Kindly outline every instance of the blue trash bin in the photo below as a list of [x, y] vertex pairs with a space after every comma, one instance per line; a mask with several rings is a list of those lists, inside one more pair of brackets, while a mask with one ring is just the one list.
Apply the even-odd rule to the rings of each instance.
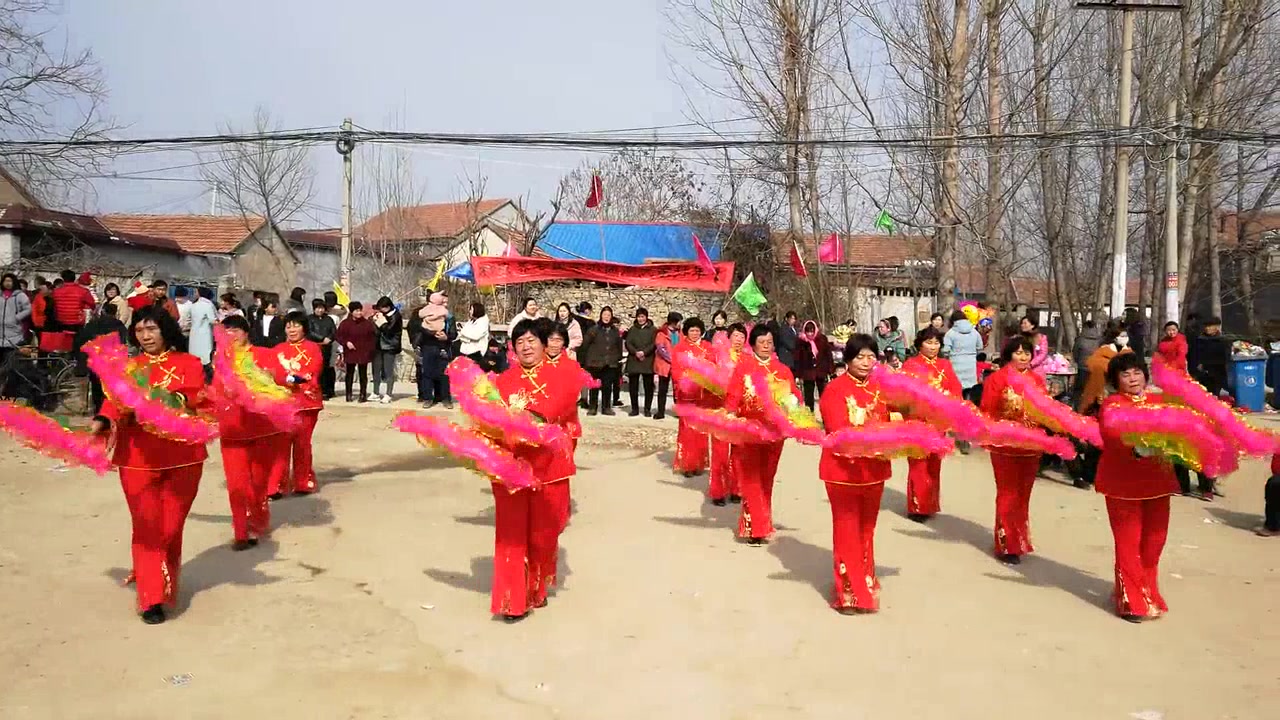
[[1264, 410], [1265, 396], [1265, 375], [1267, 360], [1262, 358], [1236, 359], [1232, 362], [1231, 376], [1231, 385], [1236, 405], [1252, 412], [1260, 412]]

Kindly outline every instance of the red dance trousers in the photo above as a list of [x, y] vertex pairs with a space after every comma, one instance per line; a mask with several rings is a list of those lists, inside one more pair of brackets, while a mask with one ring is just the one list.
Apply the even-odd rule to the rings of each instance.
[[557, 577], [558, 538], [565, 522], [564, 518], [568, 505], [568, 485], [562, 481], [545, 484], [536, 490], [521, 490], [511, 494], [504, 485], [494, 483], [492, 487], [495, 500], [495, 537], [494, 570], [491, 594], [491, 611], [494, 615], [520, 616], [546, 603], [548, 590], [555, 586]]
[[175, 603], [177, 596], [181, 563], [183, 530], [185, 521], [197, 494], [203, 468], [203, 463], [183, 467], [158, 470], [119, 468], [121, 483], [131, 515], [132, 531], [131, 549], [138, 608], [144, 610], [155, 605]]
[[996, 555], [1021, 555], [1033, 552], [1029, 526], [1029, 505], [1034, 481], [1039, 470], [1041, 455], [1009, 455], [992, 452], [990, 456], [996, 485], [996, 515], [994, 531], [994, 551]]
[[222, 440], [221, 449], [231, 510], [234, 539], [238, 541], [260, 538], [268, 534], [270, 529], [269, 488], [278, 488], [284, 482], [288, 472], [291, 439], [286, 433], [244, 440]]
[[711, 443], [711, 457], [708, 494], [711, 499], [716, 500], [723, 499], [728, 495], [740, 496], [740, 489], [737, 475], [738, 469], [735, 459], [735, 455], [738, 451], [734, 446], [727, 442], [712, 438]]
[[312, 439], [320, 411], [305, 411], [300, 413], [298, 425], [290, 436], [291, 444], [292, 467], [289, 480], [290, 486], [286, 488], [277, 485], [269, 487], [269, 494], [296, 492], [308, 493], [316, 491], [317, 485], [313, 462], [313, 452]]
[[744, 538], [768, 538], [774, 531], [772, 520], [772, 493], [776, 473], [783, 446], [782, 441], [763, 444], [745, 444], [735, 446], [735, 464], [740, 484], [742, 503], [738, 532], [738, 536]]
[[707, 469], [709, 462], [709, 448], [710, 440], [709, 435], [692, 430], [682, 418], [678, 423], [678, 429], [675, 456], [673, 466], [674, 472], [690, 474], [700, 472]]
[[935, 454], [924, 458], [909, 458], [908, 463], [909, 470], [907, 485], [907, 514], [932, 516], [940, 512], [940, 476], [942, 457]]
[[848, 485], [826, 482], [826, 488], [831, 508], [833, 525], [833, 564], [834, 582], [831, 605], [834, 609], [878, 610], [880, 585], [877, 577], [874, 555], [874, 534], [884, 487], [883, 483], [864, 485]]
[[1128, 500], [1106, 497], [1106, 505], [1115, 542], [1115, 580], [1114, 599], [1117, 613], [1121, 615], [1134, 615], [1142, 617], [1158, 617], [1169, 609], [1158, 589], [1158, 565], [1167, 537], [1170, 513], [1170, 498], [1166, 496], [1144, 500]]

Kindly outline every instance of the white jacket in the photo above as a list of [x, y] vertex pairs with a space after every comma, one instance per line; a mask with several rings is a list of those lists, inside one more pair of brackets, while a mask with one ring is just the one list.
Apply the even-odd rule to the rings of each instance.
[[460, 342], [460, 355], [482, 354], [487, 351], [490, 337], [490, 325], [488, 316], [482, 316], [465, 322], [459, 326], [458, 335]]

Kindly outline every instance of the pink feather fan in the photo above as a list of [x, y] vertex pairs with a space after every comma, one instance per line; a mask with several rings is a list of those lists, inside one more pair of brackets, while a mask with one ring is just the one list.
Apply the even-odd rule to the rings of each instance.
[[83, 347], [89, 367], [99, 378], [108, 397], [120, 407], [128, 410], [148, 431], [166, 439], [192, 444], [205, 444], [217, 437], [218, 432], [216, 424], [198, 416], [185, 414], [155, 398], [134, 379], [130, 370], [127, 350], [115, 334], [98, 337]]
[[757, 421], [742, 418], [720, 409], [705, 408], [688, 403], [679, 403], [674, 407], [672, 412], [685, 421], [696, 432], [708, 434], [722, 441], [732, 444], [761, 444], [774, 442], [784, 439], [777, 431]]
[[392, 425], [400, 431], [416, 435], [423, 444], [454, 457], [466, 464], [475, 471], [503, 485], [512, 493], [536, 486], [537, 481], [529, 464], [513, 456], [477, 430], [456, 425], [442, 418], [404, 413], [395, 418]]
[[1188, 376], [1157, 359], [1151, 367], [1153, 384], [1160, 388], [1166, 398], [1188, 407], [1204, 415], [1211, 421], [1209, 425], [1216, 434], [1246, 454], [1261, 457], [1268, 456], [1280, 451], [1280, 440], [1276, 435], [1250, 427], [1247, 422], [1218, 399], [1212, 396]]
[[1010, 372], [1007, 378], [1008, 386], [1024, 400], [1024, 411], [1030, 419], [1054, 433], [1069, 435], [1099, 448], [1103, 445], [1101, 433], [1096, 419], [1077, 414], [1064, 404], [1057, 402], [1025, 375], [1017, 372]]
[[920, 458], [935, 454], [942, 455], [954, 451], [954, 442], [927, 423], [914, 420], [900, 422], [880, 422], [841, 429], [826, 436], [822, 443], [823, 447], [840, 456], [886, 458], [903, 457]]
[[16, 405], [10, 402], [0, 402], [0, 426], [14, 436], [17, 441], [38, 452], [71, 465], [84, 466], [101, 475], [109, 471], [111, 465], [103, 444], [87, 433], [73, 431], [65, 427], [56, 420], [29, 408]]
[[504, 400], [493, 382], [474, 361], [464, 357], [459, 357], [450, 363], [446, 371], [454, 389], [453, 393], [463, 412], [480, 431], [492, 438], [526, 445], [569, 447], [569, 437], [559, 425], [539, 421], [531, 412], [509, 407]]
[[1148, 406], [1128, 405], [1116, 405], [1103, 409], [1103, 420], [1111, 433], [1119, 434], [1124, 443], [1136, 449], [1145, 449], [1186, 465], [1192, 469], [1212, 477], [1221, 477], [1238, 468], [1238, 453], [1208, 426], [1212, 423], [1205, 416], [1187, 407], [1163, 405]]
[[1065, 460], [1073, 459], [1077, 455], [1074, 445], [1064, 437], [1048, 435], [1042, 430], [1005, 420], [988, 420], [980, 443], [992, 450], [1026, 450], [1056, 455]]
[[917, 377], [906, 373], [894, 372], [878, 364], [873, 370], [871, 377], [877, 381], [880, 391], [888, 404], [908, 414], [914, 419], [922, 420], [941, 430], [952, 432], [962, 440], [981, 441], [985, 434], [988, 420], [972, 403], [945, 393]]
[[677, 383], [683, 392], [694, 394], [700, 391], [707, 391], [719, 397], [724, 397], [727, 393], [727, 389], [732, 372], [732, 366], [718, 363], [685, 352], [678, 362], [679, 376]]
[[216, 361], [214, 365], [214, 391], [222, 400], [239, 406], [252, 413], [266, 417], [273, 426], [282, 431], [289, 432], [297, 425], [299, 404], [293, 392], [275, 383], [274, 379], [256, 364], [248, 348], [237, 347], [229, 332], [221, 326], [216, 326], [217, 348]]
[[822, 445], [826, 436], [821, 426], [811, 411], [796, 399], [788, 383], [780, 382], [772, 382], [762, 373], [757, 372], [749, 376], [768, 421], [780, 435], [811, 445]]

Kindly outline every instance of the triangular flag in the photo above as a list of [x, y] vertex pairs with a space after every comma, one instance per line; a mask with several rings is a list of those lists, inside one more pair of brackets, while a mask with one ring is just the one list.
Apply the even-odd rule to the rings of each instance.
[[762, 305], [766, 304], [767, 300], [755, 281], [753, 273], [749, 273], [732, 295], [733, 299], [751, 315], [754, 316], [758, 314]]
[[593, 173], [589, 193], [585, 203], [586, 208], [591, 209], [597, 208], [603, 202], [603, 189], [602, 180], [598, 174]]
[[692, 239], [696, 256], [696, 260], [701, 274], [708, 275], [715, 275], [716, 269], [714, 264], [700, 242], [696, 234], [692, 234]]
[[798, 244], [793, 239], [791, 250], [790, 261], [793, 270], [798, 277], [808, 277], [807, 269], [805, 268]]
[[513, 242], [508, 242], [501, 255], [501, 257], [507, 258], [522, 257], [516, 248], [515, 243]]
[[885, 210], [881, 209], [878, 213], [875, 219], [874, 225], [876, 229], [881, 229], [892, 235], [895, 230], [895, 224], [891, 215]]
[[426, 289], [433, 292], [437, 290], [438, 285], [444, 275], [445, 269], [445, 260], [441, 259], [438, 263], [435, 274], [430, 281], [425, 284]]
[[833, 232], [821, 243], [818, 249], [818, 256], [819, 262], [829, 264], [838, 264], [844, 262], [844, 248], [837, 234]]
[[334, 291], [338, 304], [344, 307], [350, 304], [350, 299], [346, 292], [343, 289], [338, 281], [334, 281]]

